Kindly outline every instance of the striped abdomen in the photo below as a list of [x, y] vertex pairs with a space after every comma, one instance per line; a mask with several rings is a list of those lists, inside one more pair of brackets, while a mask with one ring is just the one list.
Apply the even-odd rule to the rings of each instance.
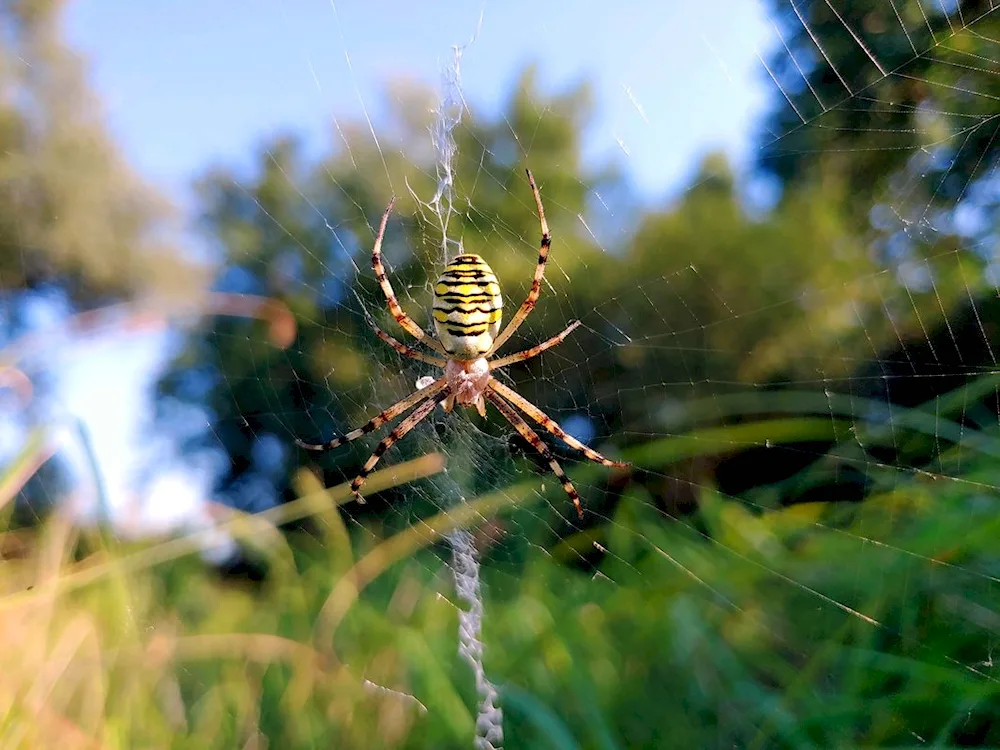
[[438, 338], [447, 352], [460, 360], [471, 360], [486, 355], [499, 331], [502, 312], [502, 299], [498, 281], [491, 268], [479, 255], [464, 254], [456, 257], [446, 268], [434, 286], [433, 315]]

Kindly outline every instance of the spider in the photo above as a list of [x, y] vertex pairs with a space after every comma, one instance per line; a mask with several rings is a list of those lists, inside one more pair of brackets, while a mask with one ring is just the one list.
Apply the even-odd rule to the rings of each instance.
[[608, 467], [625, 468], [628, 464], [610, 460], [572, 437], [536, 406], [490, 374], [497, 369], [532, 358], [562, 342], [581, 322], [575, 321], [557, 335], [534, 347], [496, 359], [492, 357], [532, 312], [539, 297], [551, 241], [539, 191], [530, 171], [526, 170], [541, 226], [540, 250], [531, 288], [524, 302], [501, 333], [502, 298], [498, 281], [490, 266], [477, 254], [461, 254], [448, 264], [434, 287], [433, 316], [437, 339], [430, 336], [403, 311], [391, 287], [381, 260], [381, 245], [395, 198], [391, 200], [383, 215], [372, 252], [372, 266], [394, 320], [418, 341], [442, 356], [432, 356], [396, 340], [368, 319], [377, 336], [401, 355], [441, 368], [444, 374], [381, 412], [362, 426], [324, 444], [311, 444], [296, 440], [299, 447], [316, 451], [331, 450], [369, 433], [413, 408], [412, 412], [380, 442], [350, 486], [356, 500], [363, 502], [359, 489], [385, 452], [441, 404], [447, 413], [456, 406], [475, 407], [481, 416], [486, 416], [486, 401], [491, 402], [525, 440], [545, 459], [582, 518], [583, 512], [577, 491], [550, 450], [516, 409], [589, 459]]

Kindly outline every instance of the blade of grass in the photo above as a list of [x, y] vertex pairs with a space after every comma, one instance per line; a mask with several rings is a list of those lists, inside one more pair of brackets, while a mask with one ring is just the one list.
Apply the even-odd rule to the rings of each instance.
[[556, 714], [532, 694], [512, 685], [505, 685], [501, 690], [504, 703], [508, 710], [519, 714], [536, 727], [549, 743], [549, 746], [558, 750], [578, 750], [580, 746], [569, 729]]
[[39, 428], [32, 431], [22, 449], [0, 476], [0, 508], [6, 506], [17, 494], [40, 468], [48, 460], [55, 454], [55, 448], [47, 438], [47, 434], [45, 430]]
[[[44, 598], [76, 590], [100, 580], [111, 573], [116, 566], [131, 572], [164, 563], [202, 550], [220, 533], [251, 534], [263, 523], [275, 525], [302, 518], [325, 509], [331, 502], [339, 504], [348, 501], [352, 496], [348, 482], [257, 514], [247, 514], [226, 508], [230, 516], [225, 522], [202, 531], [170, 540], [117, 559], [94, 564], [85, 561], [73, 571], [54, 578], [30, 591], [20, 592], [0, 599], [0, 611], [6, 611], [37, 602]], [[420, 458], [373, 473], [367, 481], [372, 492], [386, 489], [440, 472], [444, 467], [444, 458], [439, 454], [430, 454]]]
[[362, 590], [391, 566], [421, 549], [437, 542], [456, 529], [468, 527], [480, 521], [492, 518], [503, 509], [520, 504], [537, 495], [537, 483], [532, 481], [518, 484], [442, 511], [434, 516], [392, 536], [368, 552], [337, 582], [317, 617], [316, 636], [318, 643], [331, 643], [336, 629]]

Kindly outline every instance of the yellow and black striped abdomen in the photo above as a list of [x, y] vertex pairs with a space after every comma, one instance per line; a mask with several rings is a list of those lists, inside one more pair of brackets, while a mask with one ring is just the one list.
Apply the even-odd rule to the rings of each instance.
[[433, 315], [438, 338], [447, 352], [460, 360], [470, 360], [483, 356], [491, 347], [499, 331], [502, 312], [502, 299], [499, 284], [493, 271], [479, 255], [464, 254], [456, 257], [446, 268], [434, 286]]

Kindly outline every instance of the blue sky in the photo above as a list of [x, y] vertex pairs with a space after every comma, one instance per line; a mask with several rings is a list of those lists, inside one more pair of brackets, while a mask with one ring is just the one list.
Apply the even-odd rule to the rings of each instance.
[[628, 151], [627, 162], [640, 188], [651, 195], [669, 189], [685, 176], [697, 154], [719, 145], [745, 156], [753, 133], [753, 118], [764, 102], [764, 72], [754, 56], [767, 42], [769, 29], [760, 0], [727, 0], [723, 3], [578, 1], [571, 4], [516, 1], [483, 4], [450, 0], [428, 4], [381, 0], [332, 3], [328, 0], [174, 0], [169, 3], [138, 3], [125, 0], [77, 0], [68, 6], [67, 29], [70, 39], [90, 58], [94, 81], [106, 104], [109, 121], [134, 164], [146, 175], [177, 190], [211, 159], [243, 160], [260, 136], [286, 127], [309, 134], [325, 146], [333, 118], [348, 119], [370, 112], [377, 132], [384, 83], [406, 76], [435, 85], [452, 46], [470, 39], [482, 14], [480, 33], [462, 61], [463, 86], [469, 102], [495, 112], [525, 63], [538, 62], [543, 84], [556, 88], [585, 77], [596, 83], [600, 117], [587, 143], [591, 154]]
[[[333, 136], [333, 122], [369, 115], [378, 134], [386, 83], [406, 77], [436, 85], [453, 46], [469, 40], [483, 21], [462, 62], [463, 94], [472, 105], [495, 113], [525, 64], [536, 62], [544, 88], [558, 88], [587, 77], [596, 86], [598, 118], [585, 143], [589, 157], [614, 155], [623, 161], [641, 193], [652, 200], [681, 187], [702, 153], [721, 146], [742, 162], [752, 153], [755, 121], [769, 94], [757, 54], [767, 54], [770, 28], [759, 0], [727, 0], [723, 3], [582, 1], [573, 3], [505, 2], [480, 4], [450, 0], [434, 3], [309, 0], [175, 0], [169, 3], [138, 3], [131, 0], [78, 0], [68, 5], [65, 28], [69, 41], [88, 58], [92, 82], [104, 104], [108, 123], [134, 168], [186, 206], [189, 181], [211, 162], [245, 163], [255, 143], [279, 129], [305, 133], [317, 148], [326, 148]], [[146, 439], [140, 429], [149, 412], [147, 393], [160, 358], [160, 340], [112, 337], [101, 345], [82, 343], [64, 372], [61, 407], [87, 424], [107, 484], [110, 504], [122, 515], [136, 501], [134, 477], [142, 456], [130, 446]], [[208, 467], [198, 472], [163, 475], [138, 501], [146, 522], [162, 523], [199, 514], [200, 499], [208, 492]]]

